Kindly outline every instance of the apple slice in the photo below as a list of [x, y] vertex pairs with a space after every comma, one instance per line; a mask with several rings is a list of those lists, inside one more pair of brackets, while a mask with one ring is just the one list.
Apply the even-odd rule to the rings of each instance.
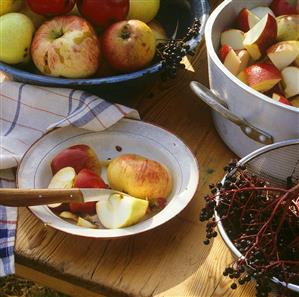
[[299, 41], [283, 41], [278, 43], [277, 43], [272, 46], [267, 50], [267, 54], [272, 63], [280, 70], [290, 65], [296, 58], [299, 54]]
[[221, 45], [225, 45], [226, 44], [233, 48], [235, 50], [239, 50], [244, 49], [243, 43], [244, 39], [244, 32], [240, 30], [234, 29], [228, 29], [230, 30], [226, 30], [221, 33]]
[[275, 15], [271, 9], [269, 7], [265, 6], [260, 6], [256, 7], [250, 10], [252, 13], [260, 19], [261, 19], [268, 14], [273, 15], [271, 16], [275, 17]]
[[281, 75], [279, 70], [274, 66], [266, 63], [261, 63], [259, 64], [255, 64], [250, 66], [245, 69], [246, 77], [247, 77], [248, 85], [254, 89], [261, 92], [265, 92], [269, 90], [275, 86], [281, 79]]
[[97, 214], [100, 220], [104, 227], [111, 229], [126, 227], [134, 224], [138, 222], [145, 216], [149, 203], [147, 200], [135, 198], [130, 196], [117, 194], [112, 194], [107, 201], [100, 201], [96, 203]]
[[240, 12], [238, 16], [237, 21], [239, 29], [243, 31], [243, 32], [247, 32], [248, 31], [257, 24], [260, 20], [259, 18], [248, 9], [247, 8], [243, 8]]
[[290, 66], [285, 68], [284, 68], [281, 73], [282, 74], [284, 89], [286, 97], [287, 98], [294, 96], [299, 94], [299, 69], [298, 67]]
[[283, 96], [279, 94], [275, 93], [272, 94], [272, 99], [273, 99], [284, 104], [292, 106], [291, 102]]
[[275, 19], [272, 15], [268, 14], [263, 18], [251, 29], [246, 33], [245, 32], [244, 46], [248, 51], [250, 55], [254, 60], [258, 60], [266, 52], [267, 48], [271, 46], [276, 41], [277, 31], [277, 24]]
[[295, 14], [297, 15], [284, 15], [276, 18], [277, 22], [278, 29], [277, 38], [278, 41], [295, 40], [299, 40], [299, 14]]
[[225, 44], [225, 45], [222, 46], [219, 51], [219, 57], [221, 61], [222, 61], [224, 65], [233, 75], [237, 75], [240, 71], [241, 61], [239, 57], [238, 57], [236, 53], [230, 46]]
[[85, 228], [89, 228], [96, 229], [97, 227], [96, 225], [92, 223], [87, 220], [83, 219], [82, 217], [78, 217], [77, 224], [77, 225]]
[[250, 56], [247, 50], [239, 50], [241, 51], [237, 52], [237, 56], [238, 56], [241, 62], [239, 71], [243, 71], [248, 65], [250, 58]]
[[218, 52], [218, 55], [222, 63], [224, 63], [225, 59], [227, 55], [230, 51], [231, 50], [232, 50], [231, 46], [230, 46], [226, 44], [225, 44], [221, 46]]
[[[67, 167], [60, 169], [52, 178], [48, 186], [49, 189], [55, 189], [53, 188], [60, 189], [68, 189], [72, 188], [76, 175], [76, 174], [75, 170], [71, 167]], [[52, 204], [47, 205], [51, 208], [55, 208], [59, 207], [62, 203], [55, 203], [53, 204]]]

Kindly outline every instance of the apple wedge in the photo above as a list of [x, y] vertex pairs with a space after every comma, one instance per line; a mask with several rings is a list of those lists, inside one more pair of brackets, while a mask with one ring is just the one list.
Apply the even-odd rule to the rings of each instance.
[[140, 199], [125, 195], [115, 194], [112, 194], [107, 201], [101, 201], [97, 202], [96, 206], [97, 214], [101, 223], [102, 223], [104, 227], [111, 229], [126, 227], [134, 224], [138, 222], [145, 216], [149, 203], [147, 200]]
[[235, 50], [239, 50], [244, 49], [243, 43], [244, 39], [244, 32], [240, 30], [236, 29], [230, 29], [222, 32], [220, 37], [222, 46], [226, 44], [230, 46], [231, 48]]
[[298, 55], [299, 57], [299, 41], [283, 41], [278, 43], [277, 43], [272, 46], [267, 50], [267, 54], [272, 63], [280, 70], [281, 70], [290, 65], [295, 60]]
[[244, 70], [246, 74], [248, 85], [254, 89], [261, 92], [265, 92], [269, 90], [275, 86], [281, 79], [281, 74], [279, 70], [274, 66], [270, 64], [265, 63], [261, 63], [259, 64], [255, 64], [248, 67]]
[[243, 32], [247, 32], [248, 31], [257, 24], [260, 20], [259, 18], [248, 9], [247, 8], [243, 8], [240, 12], [238, 16], [237, 21], [239, 29], [243, 31]]
[[[60, 169], [52, 178], [48, 186], [49, 189], [55, 189], [53, 188], [60, 189], [68, 189], [72, 188], [76, 175], [76, 174], [75, 170], [71, 167], [67, 167]], [[62, 203], [55, 203], [53, 204], [52, 204], [47, 205], [51, 208], [55, 208], [59, 207]]]
[[259, 60], [269, 47], [276, 41], [277, 31], [277, 24], [275, 19], [272, 15], [268, 14], [263, 18], [251, 29], [246, 33], [245, 32], [244, 46], [247, 50], [252, 58], [255, 60]]
[[281, 95], [276, 93], [273, 93], [272, 95], [272, 99], [273, 99], [284, 104], [292, 106], [291, 102], [288, 99]]
[[276, 18], [278, 27], [277, 38], [278, 41], [295, 40], [299, 40], [299, 14], [295, 14], [293, 15], [284, 15]]
[[219, 51], [219, 57], [221, 61], [222, 61], [224, 65], [233, 75], [237, 75], [240, 71], [241, 64], [242, 64], [241, 60], [237, 55], [235, 51], [230, 46], [225, 44], [225, 45], [222, 46]]
[[237, 56], [238, 56], [241, 62], [239, 71], [241, 72], [242, 71], [247, 67], [250, 59], [250, 56], [247, 50], [239, 50], [241, 51], [237, 52]]
[[283, 69], [281, 73], [282, 74], [284, 90], [285, 92], [286, 98], [289, 98], [299, 94], [299, 68], [297, 67], [291, 66]]
[[252, 13], [260, 19], [261, 19], [268, 14], [273, 15], [271, 16], [275, 17], [275, 15], [271, 9], [269, 7], [265, 6], [259, 6], [257, 7], [256, 7], [250, 10], [251, 12]]

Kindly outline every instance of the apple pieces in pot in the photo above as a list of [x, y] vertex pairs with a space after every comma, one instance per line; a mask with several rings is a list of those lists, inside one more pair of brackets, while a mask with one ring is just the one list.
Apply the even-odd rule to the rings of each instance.
[[230, 72], [245, 84], [254, 89], [268, 96], [272, 99], [283, 104], [292, 105], [292, 101], [299, 93], [298, 85], [299, 77], [299, 9], [293, 2], [288, 3], [284, 0], [272, 0], [270, 7], [262, 6], [255, 7], [251, 9], [243, 8], [239, 13], [236, 19], [236, 27], [227, 29], [221, 33], [218, 55], [221, 61]]
[[[165, 207], [167, 200], [173, 188], [173, 181], [172, 176], [168, 169], [163, 164], [145, 157], [134, 154], [122, 154], [107, 162], [100, 162], [95, 153], [88, 145], [76, 145], [65, 149], [60, 152], [52, 159], [51, 168], [54, 175], [50, 181], [49, 188], [110, 188], [114, 190], [122, 192], [122, 194], [113, 193], [108, 199], [104, 201], [81, 203], [57, 204], [49, 206], [53, 212], [70, 222], [74, 222], [79, 226], [90, 228], [121, 228], [130, 226], [139, 222], [153, 215], [158, 211]], [[100, 164], [105, 164], [106, 168], [100, 168]], [[100, 172], [104, 175], [102, 179]], [[104, 180], [108, 180], [107, 184]]]

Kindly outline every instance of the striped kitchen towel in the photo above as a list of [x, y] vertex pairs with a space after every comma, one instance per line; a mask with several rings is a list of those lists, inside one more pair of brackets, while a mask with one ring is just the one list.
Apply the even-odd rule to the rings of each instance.
[[[96, 96], [83, 91], [68, 89], [35, 86], [6, 80], [0, 84], [0, 122], [1, 128], [0, 135], [1, 139], [0, 146], [0, 187], [14, 187], [14, 176], [11, 170], [7, 169], [18, 166], [21, 157], [30, 146], [34, 142], [49, 130], [58, 127], [64, 127], [70, 125], [95, 131], [101, 131], [111, 126], [124, 117], [139, 119], [139, 115], [137, 111], [122, 105], [108, 102]], [[13, 254], [16, 228], [17, 214], [16, 208], [11, 208], [0, 206], [0, 276], [2, 276], [14, 273], [14, 258]]]

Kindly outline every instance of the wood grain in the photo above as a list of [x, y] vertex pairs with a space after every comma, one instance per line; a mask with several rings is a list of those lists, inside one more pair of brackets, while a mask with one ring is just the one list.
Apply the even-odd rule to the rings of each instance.
[[[233, 261], [229, 251], [219, 236], [208, 246], [203, 245], [205, 225], [198, 221], [199, 212], [203, 205], [203, 195], [208, 192], [208, 184], [220, 180], [223, 175], [223, 167], [234, 156], [218, 136], [214, 128], [209, 108], [192, 93], [189, 87], [190, 80], [197, 80], [208, 86], [206, 50], [204, 46], [200, 46], [196, 55], [191, 59], [185, 59], [186, 70], [180, 72], [176, 79], [164, 83], [158, 82], [151, 88], [144, 91], [136, 106], [141, 113], [142, 119], [162, 126], [179, 136], [190, 148], [196, 157], [200, 166], [200, 181], [198, 189], [192, 201], [180, 215], [159, 228], [131, 238], [109, 241], [75, 237], [49, 228], [36, 219], [27, 209], [20, 209], [16, 248], [16, 260], [24, 269], [18, 272], [26, 278], [27, 268], [31, 271], [30, 277], [60, 291], [60, 284], [55, 281], [51, 282], [46, 278], [62, 280], [69, 285], [73, 284], [97, 293], [115, 297], [120, 296], [155, 296], [238, 297], [246, 297], [253, 296], [253, 284], [241, 287], [234, 291], [230, 289], [231, 280], [221, 276], [225, 266]], [[214, 6], [218, 1], [210, 1]], [[95, 296], [87, 293], [83, 296]], [[69, 293], [74, 296], [79, 296], [74, 293]], [[34, 275], [34, 270], [39, 272]]]

